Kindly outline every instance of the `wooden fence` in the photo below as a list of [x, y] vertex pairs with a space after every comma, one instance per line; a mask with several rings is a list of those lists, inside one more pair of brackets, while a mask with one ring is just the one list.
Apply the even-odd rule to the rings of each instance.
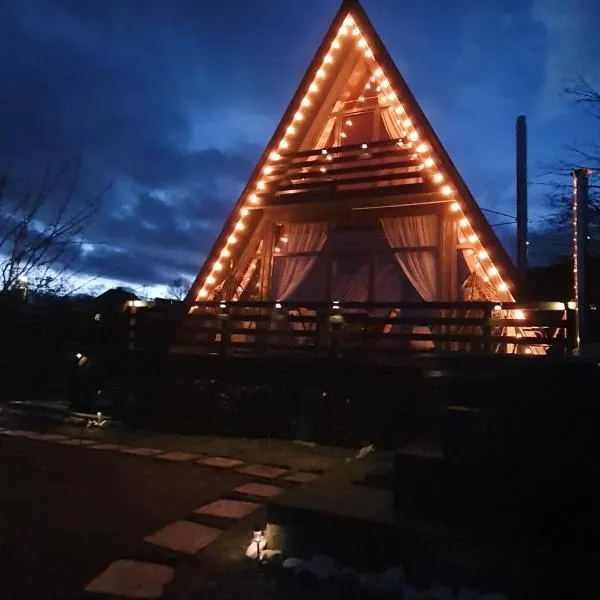
[[206, 302], [195, 304], [190, 314], [185, 315], [168, 307], [138, 308], [129, 320], [130, 350], [154, 351], [161, 347], [173, 353], [234, 356], [268, 356], [356, 358], [371, 361], [391, 362], [396, 357], [416, 352], [544, 355], [568, 355], [573, 347], [573, 313], [560, 302], [534, 303], [445, 302], [421, 303], [362, 303], [338, 302], [316, 303], [266, 302]]

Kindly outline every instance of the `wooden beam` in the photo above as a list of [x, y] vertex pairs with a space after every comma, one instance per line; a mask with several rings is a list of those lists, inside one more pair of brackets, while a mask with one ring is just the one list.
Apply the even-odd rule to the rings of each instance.
[[260, 285], [259, 296], [262, 301], [269, 301], [270, 287], [272, 272], [273, 252], [275, 240], [275, 223], [269, 219], [267, 219], [264, 230], [263, 245], [261, 257], [261, 262]]

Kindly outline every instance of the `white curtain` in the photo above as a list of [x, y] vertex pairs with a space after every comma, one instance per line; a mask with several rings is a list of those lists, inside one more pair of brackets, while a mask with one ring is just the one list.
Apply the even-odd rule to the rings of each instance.
[[354, 273], [347, 275], [342, 275], [336, 274], [333, 279], [331, 298], [333, 300], [338, 300], [350, 302], [366, 302], [368, 298], [369, 272], [368, 265], [363, 265]]
[[[436, 215], [418, 215], [395, 218], [382, 218], [381, 222], [387, 240], [391, 247], [403, 248], [433, 247], [437, 245], [438, 229], [438, 221]], [[408, 251], [406, 252], [397, 252], [395, 256], [407, 277], [423, 300], [427, 302], [435, 301], [437, 297], [437, 263], [435, 255], [430, 251]]]
[[[272, 282], [272, 295], [275, 300], [285, 300], [289, 298], [309, 273], [317, 257], [313, 256], [288, 256], [277, 259], [282, 262], [282, 267]], [[327, 238], [327, 225], [323, 223], [302, 223], [289, 225], [287, 232], [288, 241], [287, 246], [287, 252], [292, 255], [296, 253], [317, 253], [321, 251]]]

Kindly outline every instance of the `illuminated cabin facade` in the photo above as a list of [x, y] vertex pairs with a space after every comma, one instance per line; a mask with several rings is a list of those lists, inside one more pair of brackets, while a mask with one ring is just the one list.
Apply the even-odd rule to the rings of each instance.
[[204, 301], [383, 302], [480, 300], [513, 301], [512, 291], [515, 278], [511, 262], [384, 47], [358, 1], [344, 1], [283, 118], [216, 241], [188, 296], [188, 306]]

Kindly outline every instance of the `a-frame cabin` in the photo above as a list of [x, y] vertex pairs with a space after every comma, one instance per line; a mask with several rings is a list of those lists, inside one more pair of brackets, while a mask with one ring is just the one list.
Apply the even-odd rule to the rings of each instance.
[[393, 62], [358, 0], [345, 0], [341, 6], [276, 131], [218, 237], [188, 296], [188, 302], [209, 300], [392, 301], [512, 300], [514, 278], [513, 265]]
[[[549, 330], [532, 350], [524, 341], [540, 334], [516, 328], [523, 311], [497, 312], [497, 303], [513, 303], [516, 278], [512, 263], [385, 48], [358, 0], [344, 0], [291, 102], [213, 246], [186, 299], [186, 312], [220, 319], [216, 326], [218, 331], [228, 323], [228, 334], [215, 332], [215, 320], [200, 328], [207, 343], [223, 343], [234, 338], [259, 346], [259, 334], [280, 328], [284, 319], [295, 336], [309, 336], [309, 346], [333, 339], [319, 330], [320, 322], [333, 323], [327, 310], [335, 309], [345, 328], [354, 319], [357, 335], [384, 335], [386, 344], [395, 339], [425, 341], [429, 350], [440, 340], [442, 349], [461, 349], [456, 333], [485, 335], [487, 341], [467, 339], [466, 345], [494, 352], [540, 353], [555, 333]], [[431, 327], [423, 326], [423, 313], [416, 320], [406, 312], [416, 305], [435, 311]], [[447, 303], [485, 301], [490, 305], [479, 311]], [[488, 328], [493, 311], [501, 329]], [[466, 312], [484, 319], [468, 324]], [[345, 318], [340, 309], [347, 308], [352, 315]], [[449, 325], [448, 314], [459, 320]], [[193, 334], [194, 344], [203, 335]]]

